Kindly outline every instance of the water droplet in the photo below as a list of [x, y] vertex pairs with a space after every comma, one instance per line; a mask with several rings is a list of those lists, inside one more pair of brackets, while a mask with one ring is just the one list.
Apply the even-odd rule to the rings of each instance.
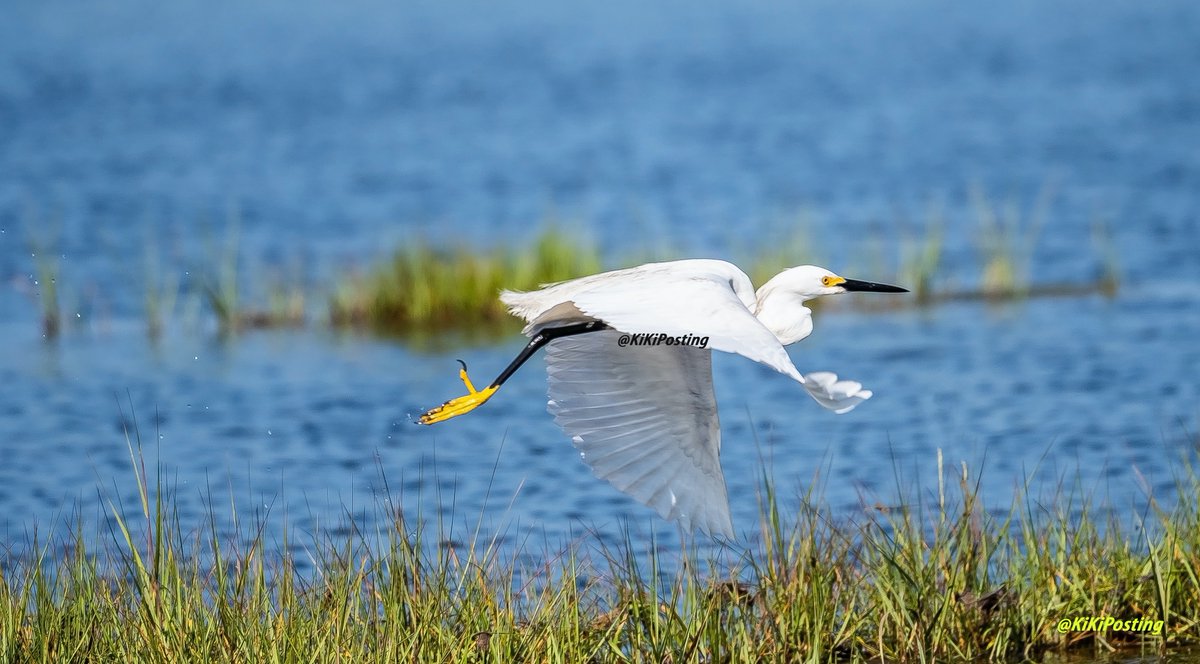
[[272, 430], [268, 429], [267, 432], [267, 433], [269, 436], [273, 435]]

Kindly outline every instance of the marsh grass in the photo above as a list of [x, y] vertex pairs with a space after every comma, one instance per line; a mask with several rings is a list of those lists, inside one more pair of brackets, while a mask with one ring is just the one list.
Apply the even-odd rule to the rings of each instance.
[[[302, 327], [315, 321], [342, 330], [357, 328], [392, 336], [417, 346], [446, 347], [445, 335], [451, 331], [470, 343], [491, 341], [520, 329], [496, 298], [501, 288], [528, 289], [604, 270], [687, 256], [661, 239], [639, 244], [619, 261], [602, 261], [598, 247], [577, 224], [548, 221], [525, 243], [481, 249], [461, 239], [451, 244], [411, 240], [383, 263], [340, 276], [328, 287], [315, 289], [298, 276], [247, 265], [241, 259], [240, 214], [232, 208], [220, 231], [203, 234], [203, 255], [185, 272], [163, 262], [151, 237], [146, 244], [142, 296], [146, 335], [158, 340], [172, 315], [184, 318], [185, 328], [204, 329], [203, 312], [209, 312], [221, 337], [246, 329]], [[966, 234], [977, 246], [978, 272], [977, 286], [955, 287], [942, 257], [950, 221], [941, 204], [931, 205], [923, 223], [906, 223], [902, 214], [853, 242], [849, 261], [832, 261], [817, 239], [822, 226], [808, 210], [777, 218], [763, 234], [729, 233], [733, 257], [759, 287], [782, 269], [803, 263], [846, 264], [847, 273], [868, 275], [865, 279], [894, 282], [911, 289], [912, 297], [850, 298], [839, 301], [814, 300], [814, 305], [883, 309], [973, 299], [1007, 301], [1035, 297], [1074, 297], [1097, 293], [1114, 295], [1121, 283], [1117, 248], [1108, 221], [1100, 219], [1092, 224], [1092, 244], [1098, 258], [1096, 274], [1074, 282], [1054, 283], [1038, 280], [1032, 261], [1052, 200], [1052, 187], [1047, 184], [1027, 211], [1014, 198], [999, 202], [977, 185], [970, 190], [971, 211], [955, 221], [971, 224]], [[30, 237], [32, 264], [31, 288], [46, 339], [53, 340], [64, 328], [60, 264], [53, 224], [41, 223]]]
[[923, 226], [918, 234], [908, 233], [902, 239], [900, 245], [900, 266], [897, 273], [897, 281], [910, 289], [916, 301], [920, 304], [930, 304], [936, 296], [937, 280], [941, 266], [945, 223], [944, 214], [940, 206], [933, 206], [928, 210]]
[[242, 328], [267, 328], [300, 327], [306, 323], [308, 315], [307, 292], [298, 276], [294, 273], [289, 274], [284, 270], [275, 270], [266, 278], [266, 307], [258, 309], [244, 309], [238, 313], [238, 325]]
[[[298, 275], [281, 270], [272, 271], [250, 269], [254, 288], [247, 288], [240, 257], [240, 220], [234, 210], [219, 245], [210, 238], [208, 245], [208, 258], [205, 263], [206, 269], [197, 270], [202, 275], [200, 289], [209, 308], [216, 319], [218, 334], [226, 338], [246, 329], [297, 327], [304, 325], [307, 320], [307, 294]], [[256, 291], [261, 297], [247, 297], [247, 291]], [[247, 300], [260, 301], [265, 299], [265, 304], [255, 305]], [[153, 311], [147, 301], [147, 313]]]
[[1098, 279], [1102, 292], [1111, 297], [1119, 288], [1121, 280], [1120, 259], [1113, 236], [1110, 220], [1104, 217], [1097, 217], [1092, 223], [1092, 241], [1101, 261], [1101, 267]]
[[[607, 269], [680, 257], [680, 252], [659, 246], [642, 251], [612, 265], [602, 265], [599, 248], [586, 235], [549, 224], [526, 247], [479, 251], [462, 244], [447, 248], [416, 240], [397, 251], [385, 265], [340, 279], [329, 299], [329, 320], [337, 327], [362, 326], [407, 337], [435, 336], [451, 328], [469, 328], [473, 336], [509, 333], [517, 328], [495, 296], [503, 288], [522, 290]], [[858, 242], [860, 269], [872, 279], [902, 284], [913, 292], [912, 297], [854, 298], [839, 304], [863, 308], [892, 308], [960, 300], [1012, 301], [1032, 297], [1081, 296], [1097, 293], [1113, 295], [1119, 286], [1118, 253], [1106, 223], [1094, 224], [1093, 241], [1100, 266], [1095, 279], [1062, 284], [1038, 279], [1031, 266], [1053, 197], [1053, 187], [1047, 183], [1027, 212], [1014, 200], [999, 201], [988, 197], [980, 186], [971, 188], [968, 236], [974, 238], [979, 255], [978, 272], [977, 286], [955, 287], [946, 272], [944, 257], [946, 230], [951, 223], [942, 203], [930, 204], [921, 223], [901, 225], [899, 237], [891, 237], [882, 229]], [[801, 212], [770, 233], [774, 241], [763, 246], [735, 246], [737, 260], [757, 287], [788, 266], [827, 261], [827, 249], [815, 240], [812, 230], [817, 224], [810, 213]]]
[[182, 286], [180, 275], [177, 271], [164, 268], [157, 243], [152, 236], [148, 236], [145, 244], [143, 268], [143, 304], [147, 335], [152, 339], [160, 339], [165, 329], [168, 317], [175, 313]]
[[[221, 237], [211, 233], [205, 240], [206, 254], [190, 271], [195, 281], [163, 269], [152, 245], [146, 249], [143, 301], [147, 335], [157, 339], [172, 313], [196, 320], [202, 308], [210, 312], [222, 337], [253, 328], [300, 327], [316, 320], [342, 330], [358, 328], [393, 336], [415, 344], [445, 346], [437, 339], [456, 329], [464, 340], [487, 341], [515, 332], [521, 326], [507, 314], [496, 296], [501, 289], [525, 290], [607, 269], [681, 257], [682, 252], [660, 244], [646, 246], [615, 262], [606, 264], [595, 241], [575, 225], [547, 222], [527, 243], [481, 250], [466, 243], [437, 244], [417, 239], [407, 243], [381, 264], [343, 275], [325, 289], [313, 289], [297, 275], [244, 265], [241, 255], [238, 211], [231, 211]], [[956, 287], [943, 258], [949, 218], [941, 205], [930, 205], [923, 223], [888, 223], [850, 244], [855, 254], [846, 268], [848, 273], [906, 286], [914, 295], [882, 298], [847, 298], [839, 302], [814, 301], [813, 305], [867, 308], [893, 308], [960, 300], [1008, 301], [1038, 296], [1081, 296], [1095, 293], [1114, 294], [1119, 286], [1118, 252], [1107, 223], [1095, 222], [1092, 237], [1098, 263], [1095, 280], [1054, 284], [1037, 278], [1032, 268], [1033, 255], [1047, 217], [1052, 188], [1047, 185], [1027, 213], [1014, 201], [993, 201], [977, 186], [970, 191], [972, 211], [958, 221], [972, 225], [967, 234], [976, 242], [979, 265], [956, 267], [977, 272], [976, 286]], [[758, 286], [786, 267], [807, 263], [828, 264], [828, 247], [821, 247], [812, 230], [819, 225], [803, 210], [767, 233], [768, 243], [732, 247], [736, 260]], [[54, 338], [63, 326], [58, 284], [61, 267], [46, 242], [33, 242], [35, 285], [45, 337]], [[327, 316], [311, 311], [323, 303]]]
[[330, 300], [330, 319], [335, 325], [366, 324], [376, 328], [405, 329], [436, 329], [466, 324], [496, 325], [506, 323], [509, 317], [496, 295], [502, 289], [526, 290], [599, 271], [601, 266], [598, 250], [592, 242], [575, 237], [554, 225], [540, 233], [531, 245], [518, 249], [502, 247], [488, 251], [475, 251], [462, 244], [453, 248], [436, 247], [420, 240], [404, 246], [385, 264], [365, 274], [352, 277], [338, 286]]
[[219, 246], [210, 238], [207, 246], [209, 257], [206, 263], [210, 268], [201, 272], [201, 290], [209, 307], [216, 319], [219, 333], [224, 336], [236, 333], [241, 326], [239, 267], [239, 240], [240, 226], [236, 212], [231, 212], [231, 218], [225, 236]]
[[61, 268], [58, 258], [50, 251], [43, 247], [36, 247], [33, 253], [36, 277], [34, 283], [37, 293], [44, 337], [48, 339], [54, 339], [60, 334], [62, 326], [62, 310], [60, 304], [58, 280], [61, 273]]
[[[1031, 499], [1028, 487], [1017, 487], [1011, 510], [987, 511], [967, 467], [944, 472], [939, 450], [937, 494], [911, 489], [898, 505], [864, 505], [863, 513], [834, 519], [820, 502], [819, 484], [794, 500], [782, 497], [766, 471], [761, 484], [759, 525], [754, 537], [703, 555], [686, 543], [675, 553], [652, 542], [645, 553], [627, 532], [612, 545], [587, 537], [535, 555], [523, 544], [502, 546], [477, 525], [464, 540], [447, 529], [452, 515], [423, 515], [386, 490], [373, 523], [308, 533], [298, 548], [289, 529], [269, 533], [265, 520], [243, 521], [233, 506], [231, 534], [223, 534], [211, 502], [206, 523], [188, 527], [174, 510], [161, 466], [148, 469], [136, 430], [127, 436], [138, 501], [131, 510], [111, 499], [112, 528], [107, 544], [84, 541], [81, 525], [63, 541], [35, 542], [30, 556], [0, 560], [0, 661], [455, 662], [550, 661], [913, 661], [1035, 658], [1048, 651], [1160, 653], [1192, 644], [1200, 637], [1200, 485], [1190, 466], [1180, 473], [1177, 505], [1118, 518], [1075, 483], [1062, 482], [1047, 499]], [[1059, 620], [1090, 615], [1165, 621], [1161, 634], [1057, 630]], [[296, 550], [312, 567], [298, 564]]]
[[56, 339], [62, 331], [63, 321], [59, 281], [62, 274], [62, 267], [59, 257], [59, 223], [52, 219], [39, 224], [31, 214], [28, 224], [28, 243], [34, 270], [32, 284], [37, 302], [43, 337], [48, 340]]
[[[846, 306], [864, 309], [890, 309], [966, 300], [983, 300], [1000, 304], [1037, 297], [1080, 297], [1097, 294], [1113, 297], [1120, 287], [1119, 255], [1108, 224], [1100, 219], [1092, 225], [1092, 243], [1098, 267], [1094, 278], [1068, 281], [1055, 281], [1039, 277], [1033, 268], [1035, 255], [1055, 192], [1052, 183], [1046, 183], [1027, 211], [1014, 198], [999, 200], [989, 197], [980, 185], [972, 186], [969, 193], [970, 208], [967, 235], [975, 244], [978, 264], [965, 266], [967, 270], [978, 269], [978, 276], [949, 274], [944, 260], [946, 231], [951, 224], [942, 203], [930, 204], [922, 224], [903, 224], [904, 215], [894, 215], [902, 222], [882, 227], [859, 243], [857, 262], [850, 269], [872, 275], [895, 275], [882, 278], [907, 287], [913, 293], [910, 297], [859, 298], [830, 302], [830, 306]], [[891, 237], [885, 229], [892, 226], [901, 227], [900, 237]], [[820, 252], [810, 247], [809, 254]]]
[[981, 291], [988, 298], [1017, 298], [1029, 295], [1031, 283], [1032, 257], [1053, 196], [1053, 188], [1044, 185], [1028, 213], [1023, 214], [1017, 201], [1010, 199], [998, 204], [991, 200], [979, 184], [970, 189], [970, 197], [979, 226], [978, 246], [982, 256]]

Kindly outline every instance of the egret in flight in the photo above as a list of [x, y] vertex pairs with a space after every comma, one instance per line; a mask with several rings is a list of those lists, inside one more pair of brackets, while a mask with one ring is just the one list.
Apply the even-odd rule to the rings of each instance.
[[711, 349], [734, 353], [763, 364], [797, 381], [820, 406], [844, 414], [873, 395], [860, 384], [829, 372], [799, 373], [783, 347], [806, 338], [813, 330], [812, 312], [804, 303], [818, 297], [856, 291], [907, 293], [902, 287], [844, 278], [822, 267], [805, 265], [783, 270], [756, 291], [747, 275], [727, 261], [691, 259], [641, 265], [556, 283], [531, 292], [502, 291], [500, 298], [513, 314], [525, 320], [529, 343], [490, 385], [478, 391], [468, 377], [465, 362], [459, 374], [469, 393], [424, 412], [419, 421], [427, 426], [467, 413], [488, 401], [508, 378], [542, 346], [547, 346], [548, 409], [596, 475], [691, 532], [697, 527], [710, 535], [733, 536], [727, 492], [719, 460], [720, 434], [712, 381]]

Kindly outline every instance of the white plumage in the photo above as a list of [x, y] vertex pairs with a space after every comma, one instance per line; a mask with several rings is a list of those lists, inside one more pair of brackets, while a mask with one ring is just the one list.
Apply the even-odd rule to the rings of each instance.
[[688, 531], [697, 526], [707, 532], [732, 535], [725, 485], [719, 461], [720, 433], [712, 382], [710, 351], [686, 346], [618, 347], [619, 331], [606, 330], [554, 340], [547, 346], [549, 410], [597, 476], [657, 511], [666, 520], [676, 520]]
[[[811, 312], [803, 303], [810, 298], [854, 290], [904, 292], [898, 287], [844, 279], [821, 267], [801, 266], [784, 271], [755, 291], [748, 277], [734, 265], [720, 260], [694, 259], [642, 265], [553, 284], [531, 292], [504, 291], [500, 297], [513, 314], [529, 322], [524, 332], [531, 337], [551, 328], [599, 320], [610, 328], [551, 340], [547, 352], [549, 410], [596, 475], [690, 531], [696, 527], [712, 535], [734, 536], [726, 489], [719, 461], [720, 433], [711, 375], [711, 349], [735, 353], [766, 365], [800, 383], [821, 406], [845, 414], [873, 394], [855, 381], [840, 380], [829, 371], [801, 375], [783, 347], [802, 339], [812, 332]], [[673, 345], [620, 347], [621, 334], [660, 334], [709, 338], [707, 348]]]

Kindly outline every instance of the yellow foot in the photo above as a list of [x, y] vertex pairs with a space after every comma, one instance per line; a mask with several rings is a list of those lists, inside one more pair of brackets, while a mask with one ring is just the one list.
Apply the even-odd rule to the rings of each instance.
[[462, 360], [458, 360], [462, 367], [460, 371], [460, 377], [469, 393], [463, 396], [452, 399], [437, 407], [431, 409], [422, 414], [419, 419], [420, 424], [429, 425], [449, 419], [469, 412], [488, 400], [499, 386], [491, 386], [481, 390], [476, 390], [468, 377], [465, 364]]

